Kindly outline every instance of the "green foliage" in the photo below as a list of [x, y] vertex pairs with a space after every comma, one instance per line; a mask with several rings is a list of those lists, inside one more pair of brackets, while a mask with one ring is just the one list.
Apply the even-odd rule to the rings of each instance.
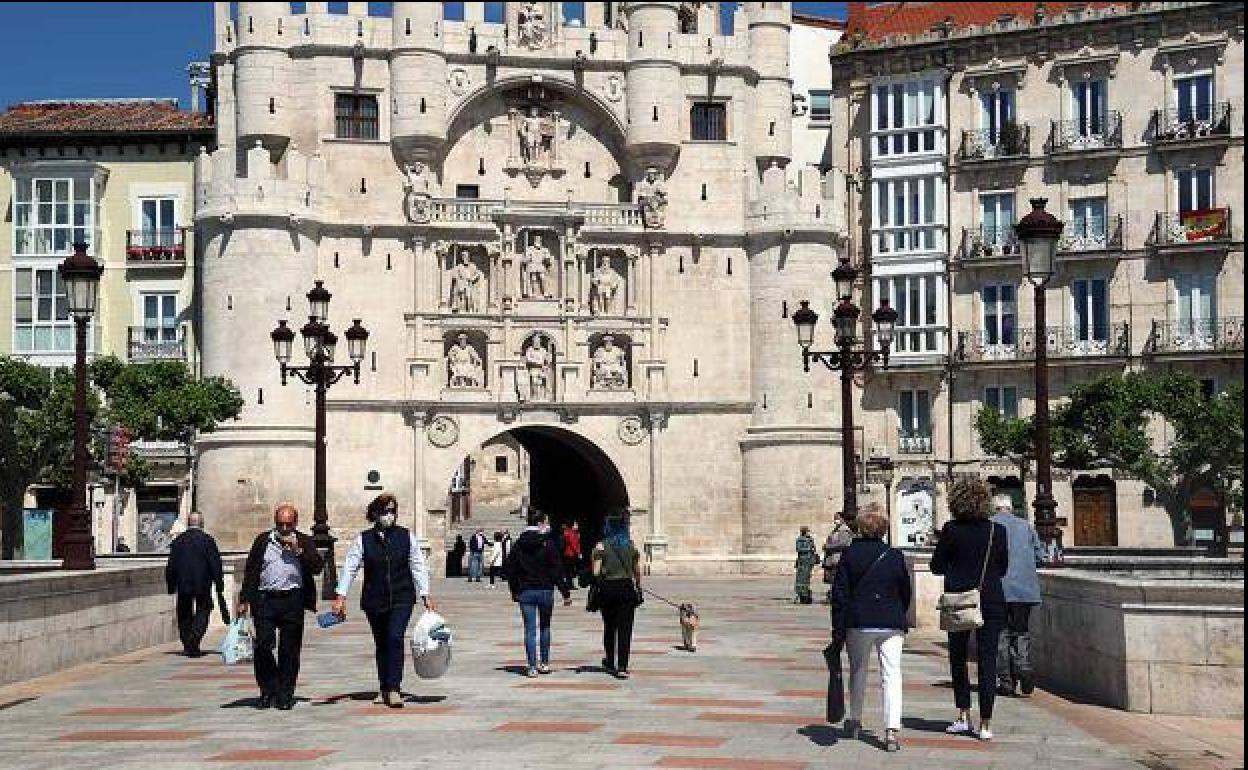
[[978, 433], [981, 447], [987, 454], [1008, 459], [1019, 465], [1025, 476], [1025, 469], [1030, 459], [1034, 456], [1033, 437], [1033, 425], [1031, 419], [1006, 416], [996, 409], [985, 406], [980, 409], [976, 416], [975, 426]]
[[184, 363], [176, 361], [160, 361], [147, 363], [123, 364], [113, 357], [103, 357], [92, 363], [92, 378], [106, 392], [111, 422], [125, 427], [137, 438], [157, 440], [175, 440], [189, 442], [197, 432], [212, 432], [220, 421], [237, 417], [244, 403], [235, 385], [222, 378], [194, 379]]

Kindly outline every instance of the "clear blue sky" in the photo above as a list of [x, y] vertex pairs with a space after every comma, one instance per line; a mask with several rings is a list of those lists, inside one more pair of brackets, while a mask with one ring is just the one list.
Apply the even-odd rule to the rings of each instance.
[[[158, 2], [4, 3], [0, 4], [0, 110], [20, 101], [47, 99], [121, 97], [177, 97], [185, 108], [190, 98], [186, 67], [190, 61], [206, 60], [212, 46], [211, 2], [162, 3]], [[845, 3], [798, 2], [794, 8], [805, 13], [843, 17]]]

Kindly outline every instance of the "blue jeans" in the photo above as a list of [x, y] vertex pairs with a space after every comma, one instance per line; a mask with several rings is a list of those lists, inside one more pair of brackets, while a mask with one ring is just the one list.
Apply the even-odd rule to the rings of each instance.
[[524, 638], [527, 663], [530, 668], [535, 668], [539, 660], [538, 653], [538, 632], [540, 627], [540, 663], [548, 663], [550, 655], [550, 627], [554, 603], [553, 589], [526, 589], [521, 592], [518, 599], [524, 624]]
[[483, 567], [483, 552], [471, 552], [469, 558], [469, 571], [468, 578], [470, 582], [475, 581], [480, 582], [482, 577]]
[[407, 627], [413, 611], [413, 605], [408, 604], [395, 606], [385, 612], [365, 612], [375, 641], [375, 655], [380, 691], [400, 692], [405, 659], [404, 644]]

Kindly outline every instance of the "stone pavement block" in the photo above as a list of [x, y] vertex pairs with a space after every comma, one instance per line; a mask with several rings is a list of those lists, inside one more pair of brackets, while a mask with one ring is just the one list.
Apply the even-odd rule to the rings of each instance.
[[206, 761], [225, 762], [289, 762], [310, 761], [331, 755], [335, 751], [324, 749], [251, 749], [227, 752], [209, 757]]
[[679, 748], [717, 748], [726, 742], [727, 738], [722, 737], [699, 735], [680, 735], [657, 733], [625, 733], [615, 738], [614, 743], [619, 744], [638, 745]]

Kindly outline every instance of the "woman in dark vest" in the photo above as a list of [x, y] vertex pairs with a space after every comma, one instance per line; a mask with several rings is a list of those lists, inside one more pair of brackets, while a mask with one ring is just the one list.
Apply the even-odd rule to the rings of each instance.
[[383, 703], [393, 708], [402, 708], [401, 682], [404, 665], [404, 639], [414, 606], [418, 597], [426, 609], [434, 609], [429, 594], [429, 577], [421, 549], [408, 530], [396, 524], [398, 509], [396, 497], [382, 493], [367, 506], [366, 518], [374, 526], [358, 534], [347, 553], [337, 588], [333, 611], [344, 619], [346, 598], [353, 580], [362, 567], [365, 573], [360, 605], [369, 622], [375, 642], [375, 653], [379, 684], [379, 693], [374, 703]]

